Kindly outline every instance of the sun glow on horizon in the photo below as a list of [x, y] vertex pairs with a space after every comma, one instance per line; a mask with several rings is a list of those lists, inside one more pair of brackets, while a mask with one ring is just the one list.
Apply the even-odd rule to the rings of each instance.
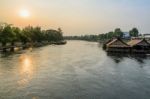
[[19, 13], [20, 17], [24, 18], [28, 18], [30, 16], [30, 12], [26, 9], [23, 9], [22, 11], [21, 9]]

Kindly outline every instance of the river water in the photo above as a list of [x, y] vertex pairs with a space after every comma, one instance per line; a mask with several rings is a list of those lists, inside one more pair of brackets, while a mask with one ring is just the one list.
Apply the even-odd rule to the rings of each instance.
[[5, 55], [1, 54], [0, 63], [0, 99], [150, 99], [150, 57], [135, 57], [118, 55], [114, 56], [113, 55], [109, 55], [104, 51], [103, 51], [101, 47], [98, 43], [81, 41], [68, 41], [67, 45], [58, 45], [60, 46], [53, 45], [27, 50], [10, 55]]

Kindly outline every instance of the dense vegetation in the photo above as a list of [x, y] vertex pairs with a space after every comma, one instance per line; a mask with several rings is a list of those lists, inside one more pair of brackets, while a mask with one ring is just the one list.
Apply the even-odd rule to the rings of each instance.
[[[73, 40], [71, 39], [76, 40], [80, 40], [95, 41], [99, 41], [97, 40], [102, 41], [103, 41], [114, 38], [114, 37], [118, 37], [122, 38], [123, 37], [123, 33], [121, 29], [119, 28], [117, 28], [113, 31], [111, 31], [107, 33], [96, 35], [91, 35], [77, 36], [66, 36], [65, 39]], [[139, 34], [139, 32], [137, 28], [133, 28], [133, 29], [129, 31], [130, 36], [133, 37], [137, 37]]]
[[13, 45], [17, 42], [21, 42], [23, 44], [30, 43], [34, 43], [49, 42], [58, 42], [63, 40], [63, 34], [61, 29], [59, 27], [58, 30], [48, 29], [50, 30], [42, 30], [41, 27], [37, 26], [37, 27], [28, 26], [22, 29], [21, 29], [18, 27], [14, 27], [13, 25], [4, 23], [2, 24], [0, 24], [0, 44], [1, 42], [2, 46], [6, 46], [7, 43], [11, 43], [11, 45]]
[[71, 40], [80, 40], [93, 41], [97, 41], [99, 39], [98, 35], [83, 35], [81, 36], [65, 36], [64, 39]]

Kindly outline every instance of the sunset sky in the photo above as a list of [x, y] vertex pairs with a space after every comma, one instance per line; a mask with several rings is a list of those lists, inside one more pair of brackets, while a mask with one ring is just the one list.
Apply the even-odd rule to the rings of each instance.
[[113, 30], [118, 27], [122, 29], [123, 31], [127, 31], [131, 29], [133, 27], [137, 27], [140, 31], [142, 33], [150, 33], [150, 0], [0, 0], [0, 21], [14, 24], [16, 26], [23, 27], [29, 25], [37, 26], [37, 25], [42, 27], [44, 29], [52, 28], [56, 29], [59, 27], [61, 27], [65, 35], [97, 34], [109, 32], [109, 31]]

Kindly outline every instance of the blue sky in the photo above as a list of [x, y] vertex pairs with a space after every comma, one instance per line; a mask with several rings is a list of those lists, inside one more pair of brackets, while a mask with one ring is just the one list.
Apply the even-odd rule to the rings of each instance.
[[[14, 25], [22, 27], [30, 24], [35, 26], [38, 25], [42, 26], [44, 28], [54, 28], [61, 27], [64, 31], [65, 35], [71, 35], [92, 34], [96, 34], [105, 33], [114, 30], [114, 29], [119, 27], [120, 28], [124, 31], [128, 31], [133, 27], [137, 27], [141, 33], [150, 33], [150, 10], [149, 12], [150, 6], [150, 0], [0, 0], [0, 8], [1, 14], [0, 19], [3, 23], [5, 21], [9, 23], [13, 23]], [[20, 18], [17, 13], [21, 9], [28, 9], [31, 14], [30, 18], [25, 20], [25, 19]]]

